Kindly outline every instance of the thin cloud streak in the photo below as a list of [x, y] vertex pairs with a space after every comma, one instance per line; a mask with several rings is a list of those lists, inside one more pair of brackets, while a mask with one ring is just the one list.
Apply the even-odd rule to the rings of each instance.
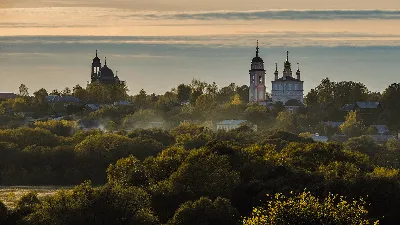
[[255, 33], [231, 35], [214, 35], [192, 36], [127, 36], [113, 37], [105, 36], [101, 37], [87, 36], [28, 36], [24, 37], [18, 36], [0, 37], [0, 42], [3, 47], [3, 51], [11, 51], [14, 49], [19, 50], [19, 46], [28, 45], [28, 46], [40, 44], [41, 45], [56, 46], [63, 45], [78, 46], [87, 44], [96, 45], [102, 44], [111, 45], [169, 45], [184, 48], [187, 46], [202, 46], [225, 47], [229, 48], [234, 47], [245, 47], [254, 45], [254, 40], [258, 40], [265, 46], [345, 46], [396, 46], [400, 45], [400, 34], [379, 34], [340, 32], [275, 32], [261, 33]]
[[120, 17], [124, 18], [138, 18], [156, 20], [234, 20], [350, 20], [348, 19], [355, 20], [377, 19], [386, 20], [400, 20], [400, 10], [261, 10], [259, 11], [220, 11], [198, 12], [188, 12], [182, 13], [178, 12], [162, 13], [157, 12], [151, 13], [137, 13]]

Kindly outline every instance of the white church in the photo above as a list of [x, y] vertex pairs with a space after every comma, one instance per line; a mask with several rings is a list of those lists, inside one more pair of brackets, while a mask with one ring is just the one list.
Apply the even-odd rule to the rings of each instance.
[[280, 102], [286, 106], [293, 107], [304, 106], [303, 91], [304, 93], [303, 86], [304, 81], [301, 80], [300, 74], [299, 63], [296, 73], [296, 77], [294, 77], [289, 60], [289, 52], [287, 52], [286, 59], [284, 63], [284, 68], [283, 72], [282, 77], [279, 77], [278, 66], [276, 63], [275, 77], [272, 82], [271, 99], [267, 99], [266, 94], [266, 90], [265, 79], [266, 71], [264, 68], [264, 63], [263, 59], [259, 55], [259, 51], [258, 42], [257, 40], [256, 55], [252, 60], [251, 65], [251, 70], [249, 70], [250, 75], [249, 102], [256, 103], [256, 102], [263, 105], [267, 105], [269, 103], [275, 103]]

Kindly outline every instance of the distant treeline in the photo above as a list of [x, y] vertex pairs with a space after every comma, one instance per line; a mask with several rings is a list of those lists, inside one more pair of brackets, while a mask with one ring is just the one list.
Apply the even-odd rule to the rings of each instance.
[[[209, 126], [219, 121], [230, 119], [244, 119], [256, 125], [262, 130], [271, 130], [275, 129], [284, 130], [295, 133], [318, 133], [329, 136], [342, 130], [330, 130], [322, 123], [326, 121], [345, 121], [348, 111], [341, 109], [346, 105], [358, 102], [380, 102], [380, 108], [372, 113], [367, 112], [368, 116], [358, 115], [357, 121], [363, 125], [387, 125], [393, 135], [400, 130], [400, 106], [398, 99], [400, 99], [400, 83], [395, 83], [386, 88], [383, 92], [372, 92], [363, 84], [350, 81], [334, 82], [326, 78], [316, 87], [305, 95], [305, 107], [299, 107], [295, 115], [290, 115], [285, 110], [285, 105], [279, 102], [267, 107], [256, 104], [248, 104], [249, 94], [249, 89], [247, 85], [238, 86], [233, 83], [224, 87], [218, 87], [216, 83], [211, 84], [194, 79], [190, 84], [181, 84], [161, 95], [149, 94], [144, 90], [133, 96], [128, 96], [128, 89], [125, 84], [117, 85], [104, 85], [93, 83], [84, 88], [78, 85], [70, 89], [48, 91], [42, 88], [30, 95], [26, 86], [22, 84], [17, 98], [0, 102], [0, 129], [15, 128], [25, 125], [28, 118], [38, 118], [68, 116], [68, 120], [99, 121], [104, 128], [111, 130], [142, 128], [148, 128], [150, 122], [159, 122], [165, 128], [172, 128], [178, 126], [181, 121], [191, 121]], [[50, 102], [46, 100], [47, 95], [69, 96], [81, 99], [80, 103], [72, 102]], [[88, 107], [88, 104], [95, 104], [101, 106], [98, 110]], [[356, 135], [371, 133], [371, 129], [366, 133], [367, 126], [364, 131]], [[122, 101], [126, 101], [132, 104], [118, 104]]]

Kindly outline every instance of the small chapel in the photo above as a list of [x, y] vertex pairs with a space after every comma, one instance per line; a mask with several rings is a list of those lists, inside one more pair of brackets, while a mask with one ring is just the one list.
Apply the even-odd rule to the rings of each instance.
[[114, 72], [107, 65], [107, 58], [105, 58], [104, 64], [103, 68], [102, 66], [100, 58], [98, 56], [97, 49], [96, 51], [96, 55], [93, 59], [91, 69], [91, 83], [100, 82], [98, 83], [105, 84], [120, 84], [123, 82], [119, 80], [118, 74], [114, 75]]
[[296, 73], [296, 77], [294, 77], [289, 59], [289, 54], [288, 50], [286, 56], [286, 60], [284, 63], [284, 69], [281, 77], [279, 77], [278, 67], [277, 62], [274, 74], [274, 80], [272, 80], [271, 99], [267, 99], [266, 92], [266, 88], [265, 81], [266, 71], [264, 67], [264, 63], [263, 59], [259, 55], [259, 48], [257, 40], [256, 55], [251, 62], [251, 68], [249, 71], [250, 78], [249, 95], [249, 102], [263, 104], [261, 105], [266, 105], [269, 103], [275, 103], [280, 102], [286, 106], [295, 106], [295, 107], [304, 105], [303, 94], [303, 85], [304, 81], [301, 80], [301, 74], [299, 64]]

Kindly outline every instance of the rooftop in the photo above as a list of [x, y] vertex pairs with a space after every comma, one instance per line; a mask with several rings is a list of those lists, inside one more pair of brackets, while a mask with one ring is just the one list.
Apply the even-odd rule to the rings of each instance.
[[248, 121], [246, 120], [223, 120], [225, 121], [218, 122], [217, 125], [233, 125], [231, 126], [240, 125], [244, 123]]
[[47, 102], [52, 102], [52, 103], [56, 102], [61, 103], [79, 103], [80, 101], [79, 99], [72, 96], [62, 96], [54, 95], [50, 95], [45, 97]]
[[12, 98], [10, 99], [16, 98], [17, 95], [15, 93], [7, 92], [0, 92], [0, 99], [8, 99]]
[[360, 108], [371, 109], [378, 108], [380, 104], [379, 102], [356, 102], [356, 105]]

